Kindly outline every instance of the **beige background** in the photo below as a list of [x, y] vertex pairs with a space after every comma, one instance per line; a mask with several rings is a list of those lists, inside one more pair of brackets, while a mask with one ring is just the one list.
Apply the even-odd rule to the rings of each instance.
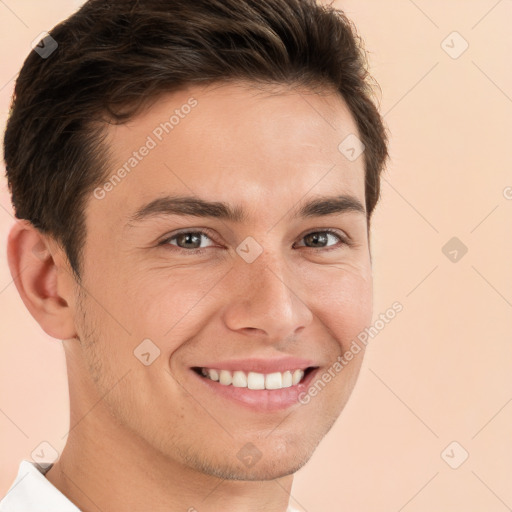
[[[356, 390], [340, 419], [319, 447], [309, 464], [297, 474], [292, 492], [294, 505], [307, 512], [346, 511], [473, 511], [500, 512], [512, 508], [512, 343], [512, 228], [512, 129], [512, 36], [510, 30], [512, 0], [373, 0], [336, 2], [354, 20], [370, 52], [371, 71], [381, 85], [380, 105], [391, 134], [391, 160], [383, 182], [383, 197], [374, 217], [373, 240], [376, 318], [397, 300], [405, 309], [371, 341]], [[22, 305], [6, 264], [5, 243], [13, 218], [5, 181], [2, 177], [0, 201], [0, 311], [1, 333], [0, 384], [0, 494], [4, 494], [15, 476], [20, 458], [27, 458], [44, 439], [60, 450], [68, 423], [67, 391], [64, 358], [60, 342], [46, 336]], [[80, 2], [60, 0], [0, 0], [0, 122], [4, 126], [15, 77], [33, 39], [72, 12]], [[441, 250], [453, 236], [469, 248], [467, 253], [454, 263]], [[463, 449], [470, 455], [457, 470], [449, 467], [460, 461]], [[470, 46], [457, 58], [452, 58], [463, 49], [464, 39]], [[455, 440], [460, 445], [444, 450]]]

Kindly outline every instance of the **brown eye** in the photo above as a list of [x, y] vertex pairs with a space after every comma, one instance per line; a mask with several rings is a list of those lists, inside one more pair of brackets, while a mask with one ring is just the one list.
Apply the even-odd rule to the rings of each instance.
[[200, 248], [202, 235], [199, 233], [188, 232], [190, 233], [182, 233], [174, 237], [176, 240], [177, 244], [180, 248], [189, 249], [193, 249]]
[[314, 232], [316, 233], [311, 233], [305, 236], [304, 239], [306, 242], [306, 244], [310, 243], [313, 247], [317, 247], [319, 246], [324, 247], [328, 242], [328, 236], [324, 233], [326, 232]]
[[[335, 231], [331, 230], [324, 230], [320, 231], [311, 232], [303, 236], [303, 240], [305, 241], [305, 246], [310, 248], [317, 249], [325, 249], [329, 250], [332, 248], [336, 248], [337, 245], [348, 245], [348, 242], [340, 234]], [[338, 244], [330, 244], [329, 246], [329, 241], [333, 239], [338, 240]]]
[[204, 243], [204, 239], [211, 242], [210, 247], [214, 245], [212, 240], [208, 233], [204, 231], [182, 231], [171, 236], [163, 240], [159, 245], [167, 246], [171, 246], [177, 250], [181, 250], [190, 253], [199, 253], [209, 247], [208, 245], [201, 247], [201, 243]]

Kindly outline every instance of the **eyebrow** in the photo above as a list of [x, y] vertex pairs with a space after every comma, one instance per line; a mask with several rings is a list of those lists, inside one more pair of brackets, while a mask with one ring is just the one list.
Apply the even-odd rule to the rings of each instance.
[[[226, 203], [215, 201], [209, 201], [190, 196], [165, 196], [153, 200], [137, 209], [129, 218], [127, 224], [138, 222], [163, 215], [167, 216], [173, 215], [215, 218], [237, 223], [246, 222], [248, 218], [247, 214], [241, 206], [237, 205], [233, 207]], [[319, 196], [306, 203], [295, 212], [293, 218], [305, 218], [355, 212], [366, 214], [365, 206], [353, 195], [340, 195], [338, 196]]]

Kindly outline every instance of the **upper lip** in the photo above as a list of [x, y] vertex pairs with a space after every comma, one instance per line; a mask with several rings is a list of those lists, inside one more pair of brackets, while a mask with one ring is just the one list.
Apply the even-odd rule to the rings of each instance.
[[281, 372], [288, 370], [300, 369], [304, 370], [309, 367], [316, 366], [313, 361], [294, 357], [286, 357], [284, 358], [262, 358], [240, 359], [224, 361], [218, 361], [196, 366], [198, 368], [206, 368], [213, 369], [234, 371], [238, 370], [248, 372], [266, 373]]

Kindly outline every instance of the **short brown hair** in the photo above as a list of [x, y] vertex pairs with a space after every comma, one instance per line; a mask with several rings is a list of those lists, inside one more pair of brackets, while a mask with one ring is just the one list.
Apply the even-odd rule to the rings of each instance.
[[338, 90], [350, 109], [365, 147], [365, 194], [368, 223], [380, 195], [380, 174], [388, 157], [386, 132], [380, 115], [371, 98], [373, 78], [369, 75], [365, 50], [353, 24], [340, 10], [310, 0], [89, 0], [74, 14], [53, 28], [49, 34], [58, 45], [50, 55], [44, 56], [34, 50], [28, 55], [18, 76], [4, 139], [4, 157], [8, 182], [16, 217], [28, 220], [42, 232], [51, 234], [64, 248], [76, 278], [80, 279], [82, 252], [86, 237], [85, 206], [90, 193], [103, 182], [108, 172], [108, 149], [104, 143], [106, 122], [123, 123], [137, 114], [143, 106], [163, 95], [194, 84], [227, 81], [246, 81], [273, 84], [316, 86]]

